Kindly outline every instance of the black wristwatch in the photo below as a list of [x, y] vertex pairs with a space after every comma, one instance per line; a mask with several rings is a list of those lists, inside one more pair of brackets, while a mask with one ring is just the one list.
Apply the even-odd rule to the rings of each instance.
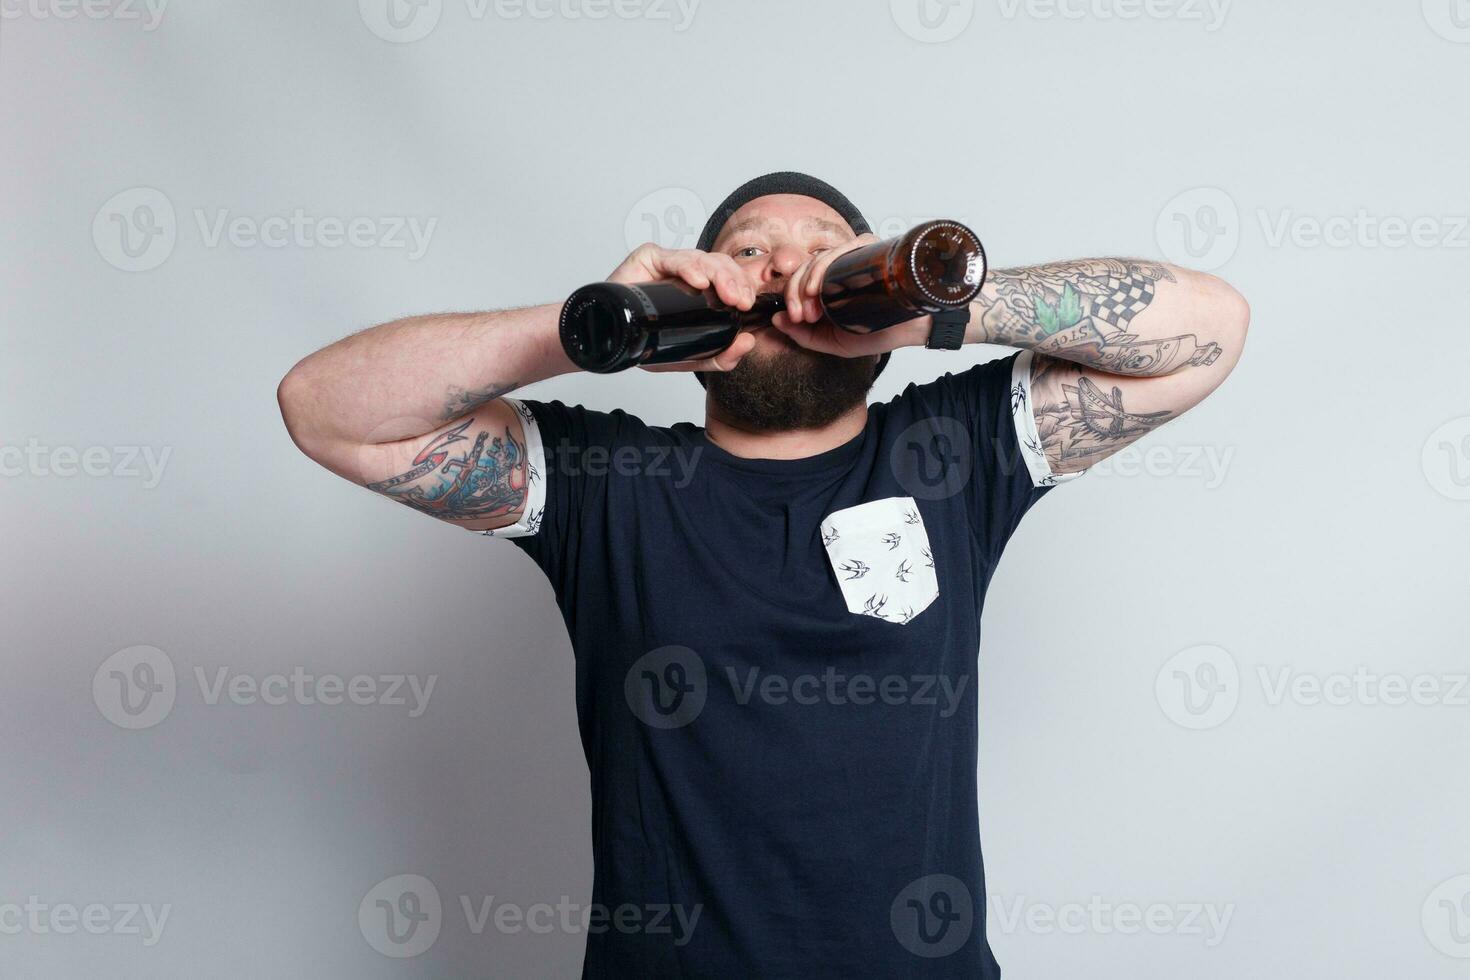
[[943, 311], [932, 315], [931, 331], [925, 345], [927, 349], [957, 350], [963, 345], [966, 329], [970, 319], [970, 308], [966, 306]]

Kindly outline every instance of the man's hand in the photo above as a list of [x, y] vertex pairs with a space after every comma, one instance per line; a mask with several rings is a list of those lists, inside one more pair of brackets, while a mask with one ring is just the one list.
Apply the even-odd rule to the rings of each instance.
[[880, 241], [876, 235], [869, 233], [813, 256], [791, 275], [785, 289], [786, 310], [773, 317], [773, 325], [796, 343], [806, 348], [843, 357], [858, 357], [884, 353], [905, 346], [922, 346], [927, 340], [931, 324], [927, 315], [870, 333], [858, 333], [841, 328], [825, 316], [820, 296], [823, 280], [830, 265], [838, 256]]
[[[680, 281], [698, 290], [713, 289], [720, 300], [730, 306], [742, 310], [749, 310], [757, 294], [747, 272], [729, 255], [692, 249], [680, 250], [667, 249], [647, 242], [633, 251], [608, 278], [609, 282], [628, 284], [658, 281]], [[655, 372], [683, 371], [704, 371], [723, 372], [732, 370], [755, 345], [755, 338], [743, 331], [730, 347], [711, 358], [701, 360], [642, 366], [644, 370]]]

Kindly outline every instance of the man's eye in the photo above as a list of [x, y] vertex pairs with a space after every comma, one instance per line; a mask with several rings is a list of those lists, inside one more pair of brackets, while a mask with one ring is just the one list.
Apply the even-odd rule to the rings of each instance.
[[761, 247], [755, 245], [747, 245], [738, 249], [733, 253], [735, 257], [743, 258], [754, 257], [762, 253]]
[[810, 250], [810, 255], [818, 255], [830, 250], [831, 250], [831, 247], [825, 246], [820, 246]]

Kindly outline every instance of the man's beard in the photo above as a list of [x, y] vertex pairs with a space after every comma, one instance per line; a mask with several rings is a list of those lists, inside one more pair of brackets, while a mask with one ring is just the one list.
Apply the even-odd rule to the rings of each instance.
[[732, 371], [704, 373], [707, 390], [725, 420], [749, 431], [767, 431], [818, 428], [830, 423], [864, 402], [875, 379], [877, 355], [850, 358], [799, 348], [763, 352], [750, 351]]

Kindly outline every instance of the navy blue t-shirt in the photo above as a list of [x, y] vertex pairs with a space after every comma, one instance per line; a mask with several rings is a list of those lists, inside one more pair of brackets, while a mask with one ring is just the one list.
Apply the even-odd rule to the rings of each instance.
[[515, 401], [526, 431], [530, 477], [527, 510], [519, 524], [489, 533], [509, 537], [538, 563], [552, 584], [575, 651], [579, 728], [590, 771], [595, 871], [583, 977], [999, 977], [985, 934], [984, 884], [977, 813], [977, 656], [984, 594], [1005, 544], [1025, 512], [1052, 484], [1029, 405], [1029, 354], [1023, 353], [906, 389], [888, 403], [871, 405], [863, 433], [831, 451], [797, 460], [747, 459], [722, 451], [693, 423], [651, 427], [631, 415], [528, 400]]

